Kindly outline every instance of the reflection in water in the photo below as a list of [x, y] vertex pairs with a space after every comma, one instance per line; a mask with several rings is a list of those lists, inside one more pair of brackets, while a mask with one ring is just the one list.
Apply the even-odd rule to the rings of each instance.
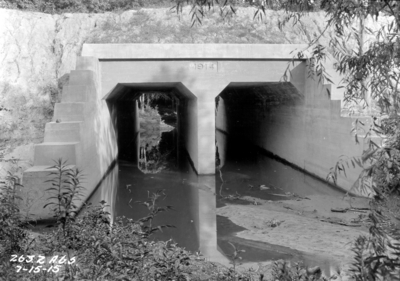
[[104, 200], [107, 204], [106, 211], [110, 213], [111, 219], [111, 224], [115, 218], [115, 212], [114, 214], [117, 193], [118, 185], [118, 178], [119, 176], [118, 171], [119, 171], [118, 167], [118, 163], [113, 163], [109, 168], [103, 178], [100, 182], [99, 185], [91, 196], [88, 200], [88, 202], [94, 204], [92, 205], [97, 206], [100, 202]]
[[146, 216], [149, 212], [145, 206], [133, 202], [139, 201], [143, 202], [148, 199], [148, 195], [154, 193], [158, 190], [166, 189], [166, 198], [160, 199], [157, 203], [160, 207], [165, 206], [171, 206], [175, 210], [161, 213], [154, 218], [153, 225], [174, 225], [176, 228], [163, 229], [163, 233], [158, 233], [153, 236], [154, 239], [173, 239], [181, 245], [191, 250], [198, 250], [198, 240], [195, 223], [197, 215], [196, 210], [197, 201], [191, 186], [186, 184], [183, 177], [177, 177], [177, 174], [165, 171], [155, 174], [143, 174], [136, 165], [125, 161], [120, 161], [120, 179], [115, 210], [116, 216], [124, 216], [136, 220]]
[[[156, 240], [166, 240], [171, 239], [187, 249], [193, 251], [199, 251], [212, 260], [228, 265], [228, 261], [217, 249], [217, 238], [215, 188], [215, 176], [197, 176], [187, 159], [174, 157], [174, 155], [186, 155], [182, 153], [170, 153], [168, 159], [166, 167], [156, 173], [143, 173], [136, 164], [128, 161], [119, 161], [119, 184], [114, 212], [116, 216], [123, 216], [136, 220], [146, 216], [149, 212], [145, 206], [133, 202], [138, 201], [142, 202], [148, 200], [148, 195], [160, 190], [165, 190], [166, 197], [158, 201], [159, 207], [172, 206], [173, 210], [160, 213], [153, 221], [153, 225], [174, 225], [176, 228], [167, 228], [151, 237]], [[175, 130], [163, 133], [158, 149], [164, 152], [164, 145], [169, 141], [173, 143]]]

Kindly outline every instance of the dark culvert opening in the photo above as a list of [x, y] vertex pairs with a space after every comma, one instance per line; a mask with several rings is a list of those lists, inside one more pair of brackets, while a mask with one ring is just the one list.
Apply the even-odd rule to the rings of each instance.
[[[306, 133], [302, 128], [303, 117], [306, 110], [303, 95], [289, 82], [273, 82], [249, 85], [243, 84], [230, 84], [216, 99], [216, 126], [217, 162], [219, 166], [216, 180], [219, 185], [224, 184], [221, 198], [237, 194], [259, 198], [265, 200], [284, 200], [288, 198], [287, 194], [306, 196], [317, 194], [341, 195], [343, 191], [308, 173], [280, 155], [282, 153], [301, 161], [305, 161], [303, 150], [306, 144], [304, 139]], [[243, 204], [251, 204], [255, 202], [243, 202]]]
[[163, 164], [167, 159], [170, 164], [175, 161], [178, 142], [179, 125], [178, 118], [178, 108], [180, 101], [175, 89], [170, 86], [160, 86], [150, 87], [118, 85], [114, 91], [107, 97], [107, 101], [111, 114], [116, 134], [118, 149], [118, 162], [124, 161], [132, 163], [137, 163], [139, 169], [146, 173], [156, 173], [167, 167]]
[[138, 164], [138, 168], [144, 173], [157, 173], [164, 169], [173, 169], [176, 167], [169, 165], [176, 162], [177, 138], [177, 120], [176, 97], [172, 93], [157, 91], [148, 91], [141, 94], [137, 100], [133, 101], [121, 101], [117, 103], [118, 145], [119, 153], [118, 157], [119, 161], [123, 161], [134, 162]]
[[[107, 102], [116, 134], [118, 149], [118, 161], [137, 162], [139, 168], [145, 173], [156, 173], [164, 169], [175, 169], [190, 168], [195, 170], [192, 158], [197, 159], [197, 133], [194, 129], [197, 125], [197, 116], [195, 115], [196, 99], [194, 95], [180, 83], [142, 83], [138, 84], [118, 84], [110, 94], [105, 98]], [[165, 162], [169, 163], [167, 168]], [[174, 161], [175, 166], [171, 165]]]
[[186, 142], [192, 141], [187, 133], [190, 122], [188, 123], [191, 100], [187, 93], [182, 93], [182, 87], [173, 83], [156, 85], [150, 84], [143, 85], [139, 84], [117, 85], [111, 93], [106, 97], [117, 139], [118, 151], [118, 185], [114, 213], [115, 218], [123, 216], [127, 219], [137, 220], [148, 216], [150, 210], [143, 204], [138, 203], [148, 201], [153, 194], [162, 191], [156, 203], [158, 207], [172, 206], [174, 210], [160, 213], [154, 218], [152, 225], [157, 226], [173, 225], [177, 228], [162, 228], [162, 232], [156, 232], [150, 238], [154, 240], [167, 240], [172, 238], [182, 246], [192, 250], [198, 250], [198, 237], [196, 228], [195, 219], [197, 217], [195, 201], [191, 188], [184, 184], [180, 170], [188, 166], [187, 155], [181, 151], [186, 149]]
[[268, 140], [268, 138], [263, 131], [267, 131], [262, 126], [262, 122], [268, 119], [276, 123], [274, 119], [276, 110], [280, 108], [290, 108], [295, 106], [304, 102], [302, 94], [289, 82], [272, 82], [268, 83], [231, 83], [216, 99], [217, 114], [216, 119], [217, 151], [217, 167], [222, 167], [226, 161], [253, 161], [254, 149], [255, 145], [260, 146], [260, 144]]
[[265, 119], [273, 109], [286, 107], [291, 107], [303, 102], [302, 94], [289, 82], [273, 82], [251, 85], [231, 83], [217, 98], [216, 102], [218, 107], [220, 101], [224, 103], [227, 124], [224, 126], [230, 135], [234, 136], [241, 139], [253, 140], [259, 137], [258, 126], [261, 119]]

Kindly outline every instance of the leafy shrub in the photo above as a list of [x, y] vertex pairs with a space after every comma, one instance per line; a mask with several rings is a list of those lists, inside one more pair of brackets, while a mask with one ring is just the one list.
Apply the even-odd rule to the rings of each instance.
[[371, 224], [368, 237], [364, 236], [358, 237], [353, 246], [354, 260], [351, 270], [353, 277], [356, 281], [376, 281], [374, 280], [393, 281], [400, 280], [400, 234], [399, 229], [394, 228], [390, 225], [377, 204], [372, 204], [371, 213], [369, 216], [369, 220]]
[[66, 235], [68, 236], [70, 221], [75, 219], [78, 209], [75, 203], [81, 199], [82, 194], [81, 192], [83, 188], [81, 185], [82, 176], [82, 172], [76, 168], [74, 169], [66, 165], [66, 162], [60, 159], [52, 166], [48, 168], [54, 170], [49, 173], [50, 179], [45, 182], [50, 182], [52, 186], [45, 190], [53, 196], [48, 197], [48, 203], [43, 206], [43, 208], [49, 206], [53, 207], [54, 216], [58, 223], [60, 223]]
[[21, 216], [16, 202], [19, 198], [16, 196], [15, 189], [19, 185], [19, 178], [9, 172], [8, 176], [4, 179], [0, 179], [0, 254], [0, 280], [16, 280], [22, 280], [15, 271], [12, 264], [10, 262], [10, 255], [20, 252], [24, 252], [29, 246], [29, 236], [26, 230], [26, 224]]
[[272, 271], [273, 280], [286, 281], [324, 281], [329, 280], [324, 277], [321, 277], [321, 271], [319, 267], [311, 268], [307, 268], [299, 263], [297, 263], [292, 267], [282, 260], [275, 261], [273, 266]]
[[21, 251], [23, 243], [27, 238], [27, 234], [23, 228], [24, 224], [19, 211], [16, 201], [17, 197], [15, 193], [15, 189], [19, 184], [19, 179], [11, 174], [9, 174], [2, 183], [0, 180], [0, 212], [1, 216], [0, 223], [0, 253], [8, 254], [12, 253], [16, 251]]

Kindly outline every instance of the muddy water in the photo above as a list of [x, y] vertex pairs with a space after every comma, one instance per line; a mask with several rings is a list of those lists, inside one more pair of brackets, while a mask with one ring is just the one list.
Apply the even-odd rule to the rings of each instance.
[[[200, 251], [211, 260], [227, 264], [232, 261], [233, 246], [246, 251], [240, 254], [243, 262], [260, 262], [281, 259], [296, 261], [304, 260], [309, 264], [330, 268], [326, 261], [317, 261], [303, 253], [284, 247], [238, 238], [235, 233], [244, 230], [224, 217], [216, 216], [216, 208], [229, 204], [252, 204], [248, 201], [240, 200], [243, 195], [272, 201], [289, 199], [287, 193], [295, 194], [304, 197], [314, 194], [339, 195], [343, 192], [269, 157], [264, 152], [240, 140], [226, 138], [226, 147], [219, 147], [220, 151], [224, 151], [223, 167], [213, 176], [197, 176], [192, 167], [183, 147], [179, 147], [179, 137], [176, 129], [163, 132], [151, 129], [152, 133], [140, 133], [140, 139], [132, 149], [139, 151], [139, 159], [121, 158], [114, 169], [114, 185], [110, 184], [108, 188], [99, 189], [92, 197], [91, 202], [96, 203], [108, 193], [107, 201], [111, 203], [111, 212], [113, 217], [125, 216], [136, 220], [146, 216], [149, 212], [146, 206], [140, 203], [148, 200], [150, 195], [160, 190], [165, 190], [165, 196], [161, 196], [157, 202], [159, 207], [172, 206], [173, 210], [160, 213], [153, 222], [153, 226], [173, 224], [174, 228], [165, 228], [154, 235], [152, 239], [173, 240], [190, 251]], [[133, 134], [124, 134], [120, 138], [132, 138]], [[173, 118], [167, 124], [175, 127]], [[217, 140], [222, 132], [217, 131]]]
[[[217, 177], [218, 193], [219, 197], [226, 197], [233, 194], [245, 195], [272, 201], [289, 199], [294, 197], [287, 196], [294, 194], [303, 197], [316, 194], [323, 195], [331, 195], [336, 196], [344, 194], [342, 190], [304, 173], [299, 170], [287, 165], [272, 158], [264, 151], [256, 147], [250, 145], [245, 141], [230, 139], [227, 145], [227, 150], [225, 163]], [[216, 134], [221, 134], [218, 130]]]

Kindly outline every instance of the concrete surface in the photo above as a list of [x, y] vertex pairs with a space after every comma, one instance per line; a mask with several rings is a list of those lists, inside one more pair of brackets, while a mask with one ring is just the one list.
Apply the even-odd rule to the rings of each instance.
[[[187, 121], [181, 127], [182, 136], [187, 150], [196, 169], [199, 174], [215, 174], [215, 98], [231, 83], [279, 82], [283, 73], [286, 69], [290, 51], [303, 47], [305, 45], [238, 45], [214, 44], [198, 45], [188, 44], [183, 48], [176, 44], [127, 44], [91, 45], [84, 45], [82, 55], [95, 56], [99, 59], [101, 68], [101, 92], [100, 97], [107, 98], [111, 95], [118, 84], [125, 84], [131, 87], [152, 88], [150, 83], [159, 84], [177, 84], [178, 91], [189, 98], [185, 105], [187, 112], [182, 114]], [[304, 76], [298, 75], [292, 80], [295, 86], [302, 90], [304, 83]], [[296, 61], [293, 65], [299, 65], [301, 61]], [[160, 59], [161, 54], [165, 54], [164, 59]], [[213, 60], [219, 56], [224, 59]], [[170, 60], [173, 56], [177, 60]], [[165, 61], [165, 57], [170, 59]]]
[[292, 59], [293, 55], [291, 52], [296, 49], [301, 50], [308, 46], [305, 44], [269, 44], [271, 45], [263, 44], [83, 44], [82, 56], [93, 56], [102, 59], [174, 59], [212, 59], [214, 58], [219, 60], [224, 59]]

